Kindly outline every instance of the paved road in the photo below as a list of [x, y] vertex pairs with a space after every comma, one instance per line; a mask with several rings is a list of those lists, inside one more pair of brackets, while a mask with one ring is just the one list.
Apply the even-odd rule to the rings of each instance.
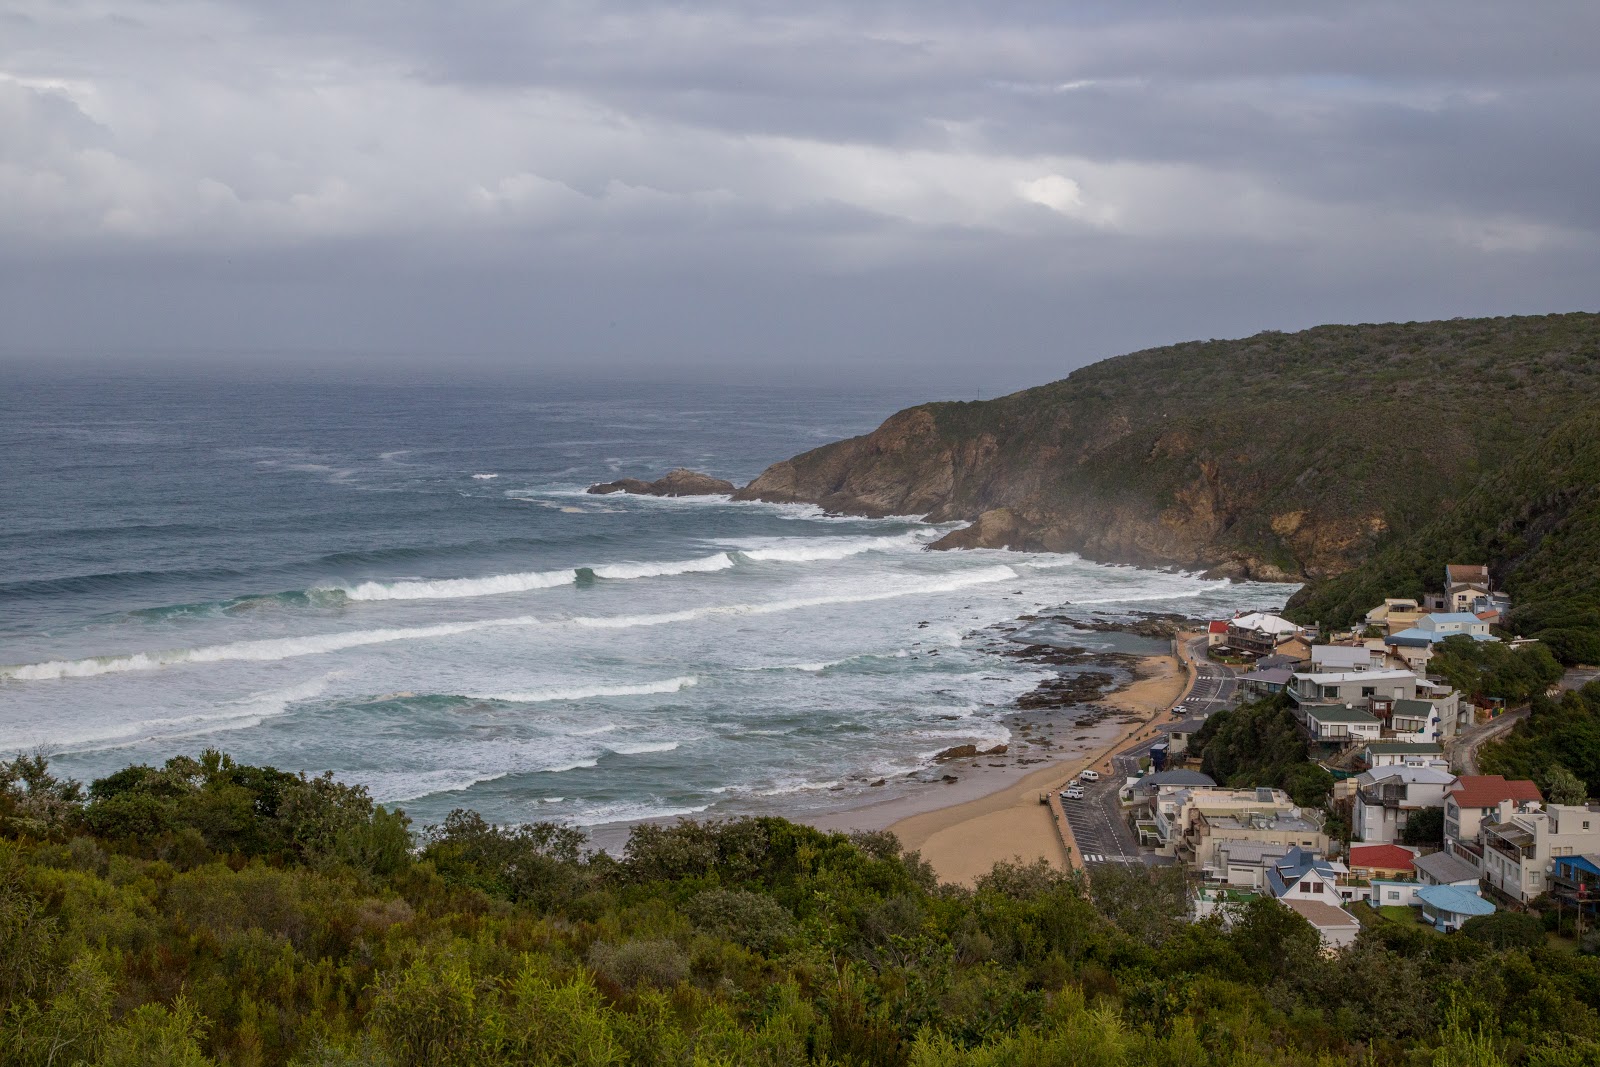
[[1445, 755], [1452, 768], [1465, 775], [1474, 775], [1478, 773], [1476, 758], [1477, 750], [1482, 744], [1503, 734], [1528, 715], [1530, 709], [1526, 706], [1506, 712], [1485, 723], [1476, 725], [1447, 740], [1445, 746]]
[[[1162, 738], [1158, 735], [1112, 757], [1113, 772], [1097, 783], [1085, 785], [1085, 797], [1080, 800], [1064, 800], [1062, 804], [1084, 863], [1115, 862], [1141, 862], [1149, 864], [1173, 861], [1140, 851], [1135, 834], [1124, 819], [1118, 795], [1122, 783], [1137, 773], [1140, 760], [1149, 756], [1150, 750]], [[1196, 671], [1196, 679], [1188, 694], [1180, 701], [1191, 718], [1202, 718], [1232, 703], [1238, 686], [1233, 671], [1204, 659], [1205, 637], [1189, 642], [1188, 650]]]
[[1561, 690], [1569, 690], [1581, 688], [1586, 684], [1600, 677], [1600, 668], [1588, 667], [1568, 669], [1560, 683]]

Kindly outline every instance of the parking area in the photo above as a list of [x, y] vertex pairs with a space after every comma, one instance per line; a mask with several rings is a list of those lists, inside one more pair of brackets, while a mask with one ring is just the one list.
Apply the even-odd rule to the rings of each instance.
[[[1158, 735], [1118, 754], [1112, 758], [1112, 772], [1096, 783], [1082, 783], [1082, 799], [1061, 799], [1061, 805], [1070, 825], [1082, 861], [1086, 864], [1113, 862], [1156, 864], [1173, 861], [1140, 851], [1134, 832], [1124, 818], [1118, 793], [1125, 780], [1136, 775], [1141, 761], [1148, 758], [1151, 750], [1162, 738]], [[1180, 718], [1203, 718], [1232, 704], [1237, 695], [1237, 682], [1232, 670], [1205, 660], [1205, 638], [1190, 643], [1188, 648], [1196, 673], [1195, 683], [1175, 708], [1182, 711]]]

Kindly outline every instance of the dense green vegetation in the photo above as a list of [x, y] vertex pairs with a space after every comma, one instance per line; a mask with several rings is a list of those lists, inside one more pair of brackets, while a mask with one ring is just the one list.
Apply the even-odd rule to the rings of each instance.
[[1427, 673], [1441, 677], [1464, 696], [1502, 699], [1510, 706], [1519, 706], [1537, 694], [1541, 694], [1564, 675], [1563, 669], [1546, 646], [1539, 644], [1514, 650], [1502, 642], [1480, 642], [1466, 636], [1453, 636], [1440, 643], [1427, 663]]
[[1528, 718], [1514, 727], [1504, 740], [1483, 745], [1478, 754], [1479, 769], [1486, 773], [1498, 773], [1510, 778], [1528, 778], [1537, 783], [1546, 796], [1559, 795], [1569, 802], [1600, 787], [1600, 683], [1591, 683], [1580, 690], [1565, 692], [1557, 702], [1540, 695], [1533, 698]]
[[1439, 500], [1435, 516], [1406, 535], [1394, 537], [1357, 570], [1307, 587], [1290, 602], [1290, 615], [1304, 621], [1318, 620], [1333, 625], [1349, 625], [1386, 596], [1415, 596], [1441, 588], [1444, 565], [1451, 562], [1488, 563], [1498, 585], [1512, 594], [1514, 605], [1508, 628], [1540, 639], [1562, 663], [1600, 663], [1600, 415], [1593, 411], [1593, 389], [1584, 398], [1592, 409], [1567, 419], [1529, 443], [1509, 462], [1488, 472], [1461, 498]]
[[1281, 694], [1214, 713], [1190, 740], [1190, 754], [1200, 757], [1202, 771], [1221, 784], [1238, 787], [1270, 786], [1283, 789], [1298, 805], [1315, 808], [1324, 806], [1334, 781], [1330, 773], [1308, 759], [1308, 745], [1291, 712], [1289, 698]]
[[831, 835], [773, 818], [636, 828], [622, 857], [586, 853], [580, 834], [558, 826], [494, 827], [465, 811], [422, 833], [416, 852], [402, 848], [405, 817], [374, 806], [361, 789], [235, 764], [211, 753], [123, 771], [80, 791], [31, 758], [0, 765], [0, 1063], [24, 1065], [492, 1065], [975, 1065], [1571, 1064], [1600, 1062], [1600, 959], [1491, 928], [1480, 941], [1382, 922], [1340, 955], [1321, 956], [1314, 931], [1293, 912], [1265, 898], [1242, 907], [1231, 925], [1184, 922], [1181, 874], [1120, 867], [1097, 869], [1089, 884], [1042, 866], [999, 865], [972, 889], [943, 885], [888, 834]]

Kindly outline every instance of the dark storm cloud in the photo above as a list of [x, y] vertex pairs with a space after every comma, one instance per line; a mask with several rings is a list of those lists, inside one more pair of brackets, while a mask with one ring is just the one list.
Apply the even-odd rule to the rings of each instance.
[[1591, 307], [1600, 277], [1600, 130], [1595, 5], [1411, 4], [978, 4], [352, 3], [113, 0], [0, 0], [0, 306], [7, 350], [353, 350], [486, 355], [544, 367], [643, 364], [763, 369], [801, 357], [855, 375], [919, 367], [958, 378], [974, 360], [1016, 385], [1137, 344], [1325, 322]]

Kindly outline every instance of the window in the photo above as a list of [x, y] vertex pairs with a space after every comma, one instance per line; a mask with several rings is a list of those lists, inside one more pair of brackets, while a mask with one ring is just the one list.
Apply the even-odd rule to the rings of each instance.
[[1582, 829], [1587, 832], [1590, 828], [1590, 823], [1587, 819], [1582, 822]]
[[1400, 898], [1400, 892], [1397, 890], [1388, 890], [1386, 893], [1386, 899], [1393, 901], [1398, 901]]
[[1365, 686], [1361, 688], [1361, 697], [1372, 697], [1376, 695], [1376, 687], [1370, 686]]

